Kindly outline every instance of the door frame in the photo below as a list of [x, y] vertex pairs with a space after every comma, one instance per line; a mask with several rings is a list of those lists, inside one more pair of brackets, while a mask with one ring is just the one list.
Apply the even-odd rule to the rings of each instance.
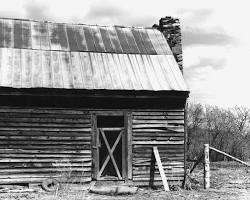
[[128, 168], [129, 164], [128, 159], [128, 137], [129, 139], [128, 135], [128, 116], [126, 112], [120, 111], [96, 111], [91, 113], [92, 133], [92, 179], [97, 180], [103, 180], [98, 176], [100, 167], [99, 162], [99, 151], [98, 147], [99, 143], [99, 139], [97, 123], [97, 117], [100, 116], [123, 116], [124, 118], [124, 130], [122, 136], [122, 172], [121, 177], [122, 175], [122, 180], [127, 180], [128, 178]]

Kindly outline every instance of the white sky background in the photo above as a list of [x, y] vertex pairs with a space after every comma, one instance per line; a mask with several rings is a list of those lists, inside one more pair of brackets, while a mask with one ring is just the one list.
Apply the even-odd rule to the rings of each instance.
[[237, 105], [250, 107], [250, 18], [250, 3], [246, 0], [239, 0], [235, 1], [227, 0], [152, 0], [57, 0], [0, 0], [0, 17], [23, 18], [64, 22], [111, 25], [147, 26], [151, 26], [158, 21], [161, 17], [170, 16], [180, 18], [182, 27], [184, 60], [184, 75], [191, 91], [190, 100], [192, 101], [215, 105], [226, 107], [231, 107]]

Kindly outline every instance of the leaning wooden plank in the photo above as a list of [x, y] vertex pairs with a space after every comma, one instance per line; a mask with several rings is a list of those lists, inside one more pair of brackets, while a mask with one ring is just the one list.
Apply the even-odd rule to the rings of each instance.
[[165, 177], [165, 173], [161, 162], [160, 156], [158, 150], [159, 149], [155, 146], [154, 145], [153, 150], [155, 157], [159, 170], [161, 177], [164, 187], [165, 191], [169, 191], [169, 188], [166, 176]]
[[240, 160], [240, 159], [234, 157], [224, 152], [210, 146], [209, 147], [210, 149], [215, 151], [219, 153], [232, 159], [240, 163], [249, 167], [250, 167], [250, 164], [249, 164], [245, 162]]

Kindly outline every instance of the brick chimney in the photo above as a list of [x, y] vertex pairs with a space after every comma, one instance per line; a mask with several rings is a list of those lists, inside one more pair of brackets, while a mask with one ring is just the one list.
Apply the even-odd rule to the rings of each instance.
[[159, 21], [159, 25], [155, 25], [152, 27], [156, 28], [161, 31], [164, 35], [169, 45], [178, 64], [181, 71], [183, 72], [183, 63], [182, 52], [181, 35], [181, 31], [179, 19], [174, 18], [167, 16], [165, 17], [160, 19]]

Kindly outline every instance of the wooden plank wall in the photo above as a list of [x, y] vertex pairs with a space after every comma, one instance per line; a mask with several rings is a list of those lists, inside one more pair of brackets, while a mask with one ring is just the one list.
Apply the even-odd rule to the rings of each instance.
[[[132, 164], [133, 168], [133, 174], [132, 178], [135, 185], [149, 185], [150, 181], [150, 171], [151, 161], [153, 150], [154, 145], [158, 147], [161, 159], [169, 184], [182, 184], [184, 177], [184, 109], [178, 110], [156, 111], [145, 112], [145, 111], [138, 112], [132, 112], [133, 152]], [[155, 163], [154, 185], [162, 185], [162, 183], [157, 165]]]
[[55, 177], [67, 181], [86, 181], [91, 179], [91, 123], [90, 114], [87, 112], [76, 110], [44, 109], [28, 109], [0, 108], [0, 184], [23, 183], [41, 182], [44, 178]]

